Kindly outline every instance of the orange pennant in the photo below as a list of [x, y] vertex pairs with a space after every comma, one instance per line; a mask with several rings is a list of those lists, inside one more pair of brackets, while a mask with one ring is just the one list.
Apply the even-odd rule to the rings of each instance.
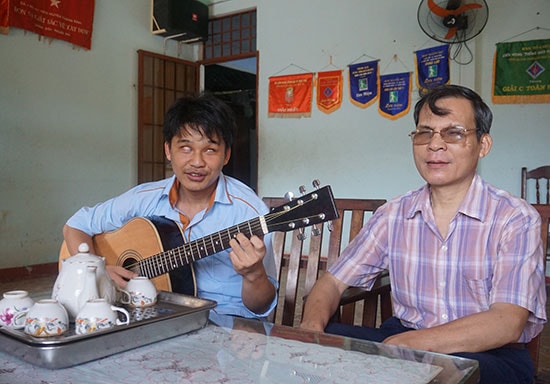
[[342, 102], [342, 97], [343, 81], [342, 70], [338, 70], [334, 71], [319, 72], [317, 80], [317, 103], [319, 110], [325, 113], [332, 113], [340, 107]]

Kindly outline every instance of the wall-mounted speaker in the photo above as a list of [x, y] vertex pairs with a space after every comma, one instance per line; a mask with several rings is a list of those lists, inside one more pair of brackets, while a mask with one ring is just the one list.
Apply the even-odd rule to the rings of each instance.
[[176, 40], [185, 42], [206, 41], [208, 36], [208, 6], [197, 0], [152, 0], [151, 31], [153, 34], [172, 38]]

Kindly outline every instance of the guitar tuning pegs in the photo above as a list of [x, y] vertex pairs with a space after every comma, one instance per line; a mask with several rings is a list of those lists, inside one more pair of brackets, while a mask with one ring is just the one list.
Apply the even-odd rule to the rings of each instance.
[[294, 194], [290, 191], [288, 192], [284, 195], [285, 199], [289, 200], [287, 201], [292, 201], [294, 197]]
[[[321, 230], [318, 228], [316, 224], [314, 224], [312, 230], [312, 235], [314, 236], [318, 236], [321, 234]], [[320, 185], [320, 181], [318, 179], [314, 179], [312, 182], [313, 187], [316, 189], [318, 189]], [[305, 188], [304, 186], [304, 190], [305, 192]]]
[[316, 224], [314, 225], [313, 226], [312, 231], [312, 235], [315, 236], [319, 236], [321, 234], [321, 230], [318, 228]]
[[[305, 233], [304, 228], [300, 228], [297, 237], [300, 241], [306, 240], [307, 236]], [[304, 194], [305, 196], [306, 190], [304, 184], [299, 187], [299, 190], [303, 197]]]

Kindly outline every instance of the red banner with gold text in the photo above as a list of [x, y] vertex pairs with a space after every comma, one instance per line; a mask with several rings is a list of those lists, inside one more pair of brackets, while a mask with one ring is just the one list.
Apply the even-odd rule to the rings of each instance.
[[46, 37], [63, 40], [87, 49], [91, 49], [91, 43], [93, 24], [95, 0], [9, 0], [9, 26], [21, 28], [38, 34]]
[[8, 34], [9, 30], [8, 18], [9, 12], [9, 0], [0, 0], [0, 33], [4, 34]]
[[268, 117], [289, 117], [294, 118], [307, 117], [311, 116], [312, 95], [313, 87], [313, 73], [307, 73], [305, 74], [299, 74], [279, 76], [274, 76], [269, 78], [268, 111]]

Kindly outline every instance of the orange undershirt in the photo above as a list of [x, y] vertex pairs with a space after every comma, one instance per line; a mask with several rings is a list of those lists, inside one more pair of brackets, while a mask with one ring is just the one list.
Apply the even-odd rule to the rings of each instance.
[[[190, 223], [190, 219], [182, 212], [176, 208], [176, 204], [178, 200], [178, 190], [180, 186], [180, 183], [178, 179], [176, 179], [172, 186], [169, 193], [169, 202], [171, 206], [178, 210], [179, 217], [182, 224], [182, 229], [186, 229]], [[216, 190], [214, 190], [210, 198], [209, 205], [206, 211], [207, 211], [213, 206], [215, 195]]]

